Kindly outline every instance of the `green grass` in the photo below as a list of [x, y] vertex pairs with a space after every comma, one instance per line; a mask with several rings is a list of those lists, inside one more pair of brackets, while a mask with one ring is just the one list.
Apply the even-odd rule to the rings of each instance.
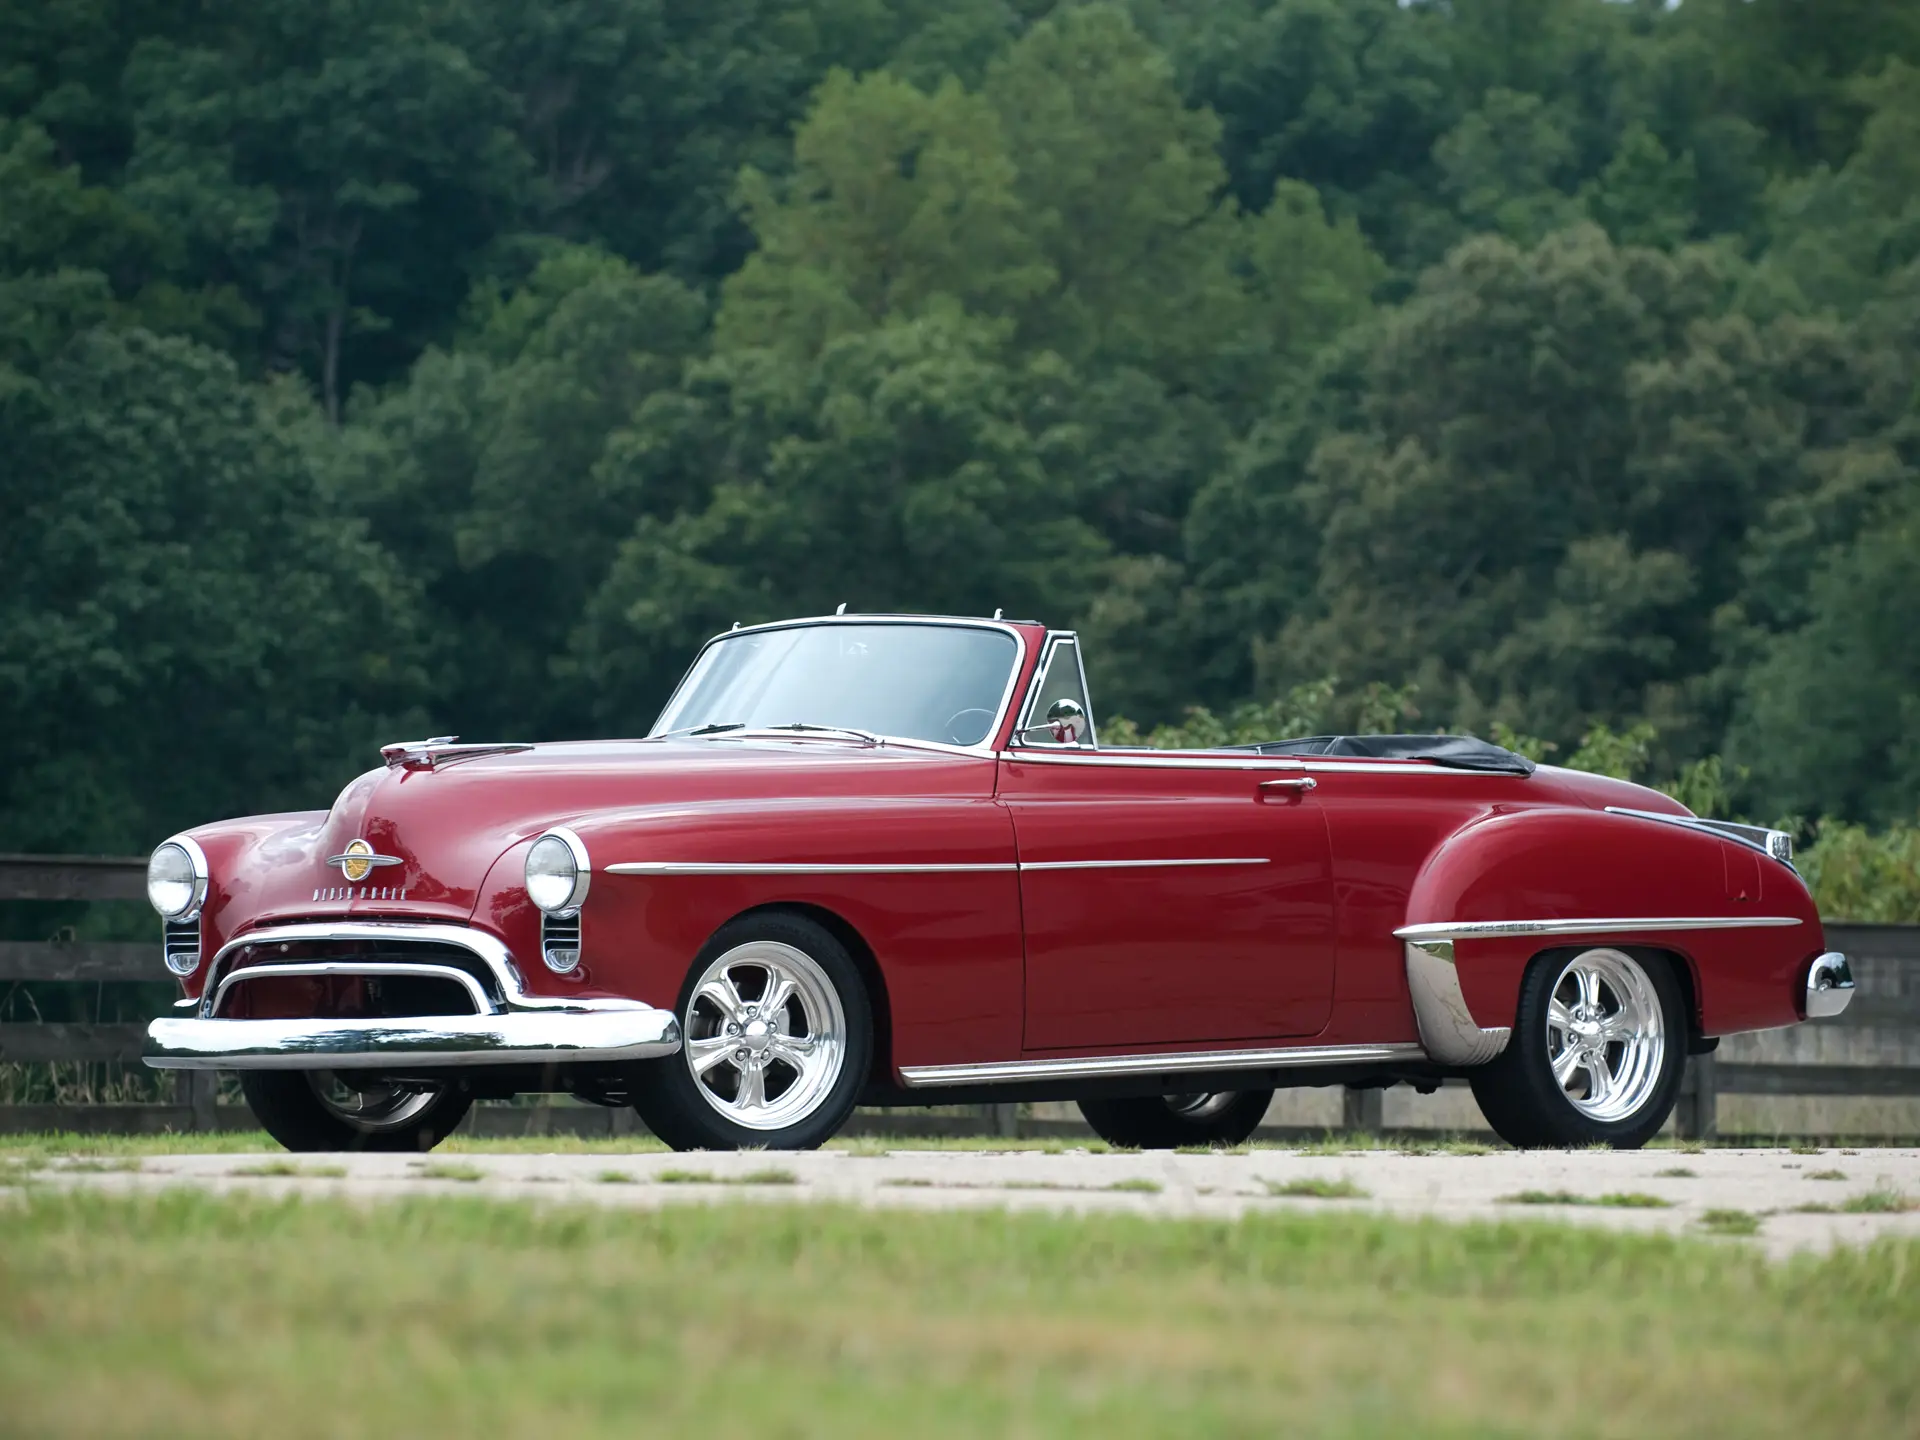
[[1663, 1178], [1697, 1178], [1697, 1172], [1687, 1167], [1668, 1167], [1655, 1172], [1656, 1177]]
[[1565, 1190], [1548, 1191], [1540, 1190], [1527, 1190], [1514, 1194], [1498, 1197], [1501, 1203], [1524, 1205], [1547, 1205], [1590, 1206], [1633, 1209], [1656, 1209], [1671, 1208], [1672, 1202], [1656, 1196], [1639, 1192], [1615, 1192], [1592, 1196], [1579, 1195]]
[[[1890, 1241], [1772, 1264], [1752, 1248], [1539, 1223], [1456, 1225], [1341, 1212], [1268, 1211], [1237, 1221], [1151, 1219], [1119, 1213], [1064, 1215], [737, 1206], [554, 1207], [460, 1195], [371, 1205], [181, 1190], [137, 1196], [11, 1191], [0, 1233], [0, 1412], [10, 1433], [49, 1436], [337, 1436], [462, 1433], [508, 1436], [679, 1434], [869, 1437], [1268, 1435], [1517, 1435], [1873, 1437], [1910, 1432], [1918, 1394], [1910, 1354], [1920, 1326], [1920, 1242]], [[1580, 1315], [1579, 1365], [1567, 1364], [1567, 1315]], [[1833, 1355], [1846, 1356], [1845, 1384], [1833, 1384]]]
[[236, 1168], [227, 1172], [232, 1177], [344, 1178], [347, 1173], [345, 1166], [328, 1164], [314, 1165], [302, 1165], [289, 1160], [271, 1160], [261, 1163]]
[[798, 1183], [798, 1178], [792, 1171], [779, 1168], [765, 1168], [736, 1175], [719, 1174], [703, 1170], [666, 1169], [655, 1173], [652, 1178], [658, 1183], [668, 1184], [757, 1185], [792, 1185]]
[[1103, 1188], [1109, 1191], [1157, 1194], [1163, 1190], [1162, 1183], [1146, 1178], [1135, 1177], [1112, 1182]]
[[1264, 1179], [1260, 1182], [1267, 1195], [1274, 1197], [1324, 1199], [1363, 1199], [1370, 1193], [1348, 1178], [1332, 1179], [1314, 1177], [1297, 1179], [1281, 1182]]
[[485, 1172], [474, 1165], [449, 1162], [429, 1162], [420, 1165], [413, 1173], [414, 1179], [452, 1181], [466, 1183], [476, 1183], [485, 1178]]
[[1806, 1172], [1805, 1178], [1814, 1180], [1829, 1181], [1843, 1181], [1847, 1179], [1846, 1172], [1836, 1169], [1824, 1169]]
[[82, 1156], [66, 1160], [60, 1168], [66, 1171], [89, 1173], [132, 1173], [140, 1171], [142, 1167], [140, 1159], [128, 1156], [98, 1157]]
[[1893, 1189], [1882, 1187], [1847, 1199], [1838, 1207], [1843, 1213], [1862, 1214], [1882, 1214], [1905, 1213], [1920, 1209], [1920, 1201]]
[[611, 1169], [599, 1171], [595, 1178], [598, 1182], [604, 1184], [630, 1184], [637, 1183], [638, 1177], [626, 1171]]
[[1699, 1219], [1701, 1229], [1711, 1235], [1735, 1237], [1751, 1236], [1758, 1233], [1761, 1223], [1760, 1217], [1742, 1209], [1726, 1208], [1711, 1208], [1702, 1213]]

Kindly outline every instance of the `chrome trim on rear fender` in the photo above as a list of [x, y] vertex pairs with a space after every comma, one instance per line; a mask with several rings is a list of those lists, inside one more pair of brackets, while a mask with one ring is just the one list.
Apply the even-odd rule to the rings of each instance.
[[904, 1067], [899, 1072], [906, 1087], [921, 1088], [992, 1083], [1251, 1070], [1425, 1060], [1421, 1046], [1404, 1043], [1369, 1044], [1101, 1056]]
[[1611, 806], [1607, 806], [1604, 812], [1713, 832], [1746, 845], [1791, 866], [1794, 852], [1792, 836], [1789, 832], [1737, 822]]
[[1803, 922], [1796, 916], [1746, 916], [1742, 917], [1639, 917], [1440, 922], [1409, 925], [1396, 929], [1393, 934], [1404, 941], [1454, 940], [1516, 936], [1609, 934], [1637, 932], [1778, 927], [1795, 926]]
[[1511, 1027], [1482, 1027], [1474, 1020], [1465, 1003], [1455, 962], [1453, 941], [1447, 939], [1408, 940], [1405, 945], [1405, 963], [1407, 979], [1421, 1041], [1427, 1053], [1440, 1064], [1468, 1066], [1486, 1063], [1501, 1054], [1510, 1039]]
[[1808, 1019], [1829, 1018], [1842, 1014], [1850, 1004], [1855, 992], [1855, 986], [1847, 956], [1838, 952], [1826, 952], [1812, 962], [1805, 986], [1804, 1011]]
[[583, 1007], [577, 1010], [344, 1021], [324, 1019], [282, 1020], [157, 1019], [150, 1024], [144, 1060], [157, 1069], [377, 1069], [507, 1064], [623, 1063], [671, 1055], [680, 1049], [680, 1029], [673, 1014], [643, 1006], [613, 1009]]

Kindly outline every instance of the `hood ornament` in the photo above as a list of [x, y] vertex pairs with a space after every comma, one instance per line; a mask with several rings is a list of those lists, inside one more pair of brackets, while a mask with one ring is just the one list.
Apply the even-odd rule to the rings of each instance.
[[404, 864], [402, 858], [380, 854], [364, 839], [356, 838], [347, 844], [343, 853], [326, 858], [325, 864], [339, 867], [348, 883], [357, 883], [365, 879], [375, 868]]

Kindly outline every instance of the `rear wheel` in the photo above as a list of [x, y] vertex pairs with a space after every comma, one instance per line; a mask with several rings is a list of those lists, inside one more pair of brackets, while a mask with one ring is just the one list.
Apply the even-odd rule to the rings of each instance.
[[1685, 1063], [1686, 1015], [1679, 984], [1668, 959], [1653, 954], [1642, 958], [1614, 948], [1596, 948], [1569, 955], [1563, 951], [1536, 956], [1523, 978], [1513, 1034], [1501, 1056], [1472, 1072], [1470, 1084], [1483, 1113], [1500, 1137], [1521, 1148], [1573, 1147], [1599, 1143], [1625, 1149], [1640, 1147], [1657, 1134], [1674, 1105]]
[[1105, 1141], [1124, 1148], [1169, 1149], [1187, 1146], [1235, 1146], [1249, 1139], [1271, 1104], [1272, 1089], [1236, 1092], [1199, 1092], [1152, 1097], [1079, 1101], [1078, 1106], [1091, 1128]]
[[357, 1077], [353, 1071], [241, 1071], [241, 1088], [250, 1108], [268, 1134], [290, 1151], [428, 1151], [459, 1126], [471, 1105], [471, 1096], [454, 1085], [401, 1085], [370, 1077]]
[[822, 927], [801, 916], [776, 912], [744, 917], [721, 928], [693, 963], [677, 1009], [683, 1036], [681, 1053], [636, 1067], [634, 1108], [652, 1131], [675, 1150], [748, 1148], [811, 1149], [830, 1139], [850, 1114], [866, 1076], [872, 1053], [872, 1010], [858, 970], [842, 945]]

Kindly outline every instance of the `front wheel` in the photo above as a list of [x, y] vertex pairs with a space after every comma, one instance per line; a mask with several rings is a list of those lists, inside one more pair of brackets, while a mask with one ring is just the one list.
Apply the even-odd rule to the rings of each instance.
[[749, 1148], [812, 1149], [830, 1139], [851, 1112], [867, 1074], [872, 1052], [872, 1010], [858, 970], [843, 946], [824, 928], [801, 916], [774, 912], [744, 917], [721, 928], [693, 963], [677, 1009], [683, 1038], [681, 1053], [641, 1065], [635, 1070], [634, 1105], [642, 1121], [675, 1150]]
[[458, 1086], [437, 1084], [403, 1085], [337, 1071], [260, 1070], [240, 1072], [242, 1094], [264, 1130], [289, 1151], [427, 1151], [459, 1126], [471, 1106], [471, 1096]]
[[1271, 1088], [1239, 1092], [1203, 1092], [1140, 1098], [1079, 1101], [1078, 1106], [1094, 1133], [1113, 1145], [1125, 1148], [1170, 1149], [1190, 1146], [1225, 1147], [1240, 1145], [1250, 1137], [1269, 1108], [1273, 1094]]
[[1485, 1117], [1502, 1139], [1519, 1148], [1559, 1148], [1604, 1144], [1623, 1149], [1639, 1148], [1656, 1135], [1674, 1106], [1685, 1061], [1687, 1019], [1678, 980], [1665, 956], [1638, 957], [1620, 949], [1596, 948], [1573, 954], [1555, 952], [1535, 957], [1523, 978], [1514, 1029], [1502, 1055], [1471, 1073], [1470, 1085]]

